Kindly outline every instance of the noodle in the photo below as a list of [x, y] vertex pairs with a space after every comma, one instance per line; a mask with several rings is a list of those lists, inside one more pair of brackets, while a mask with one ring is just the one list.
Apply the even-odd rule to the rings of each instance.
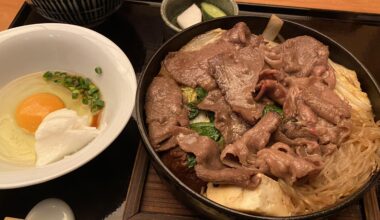
[[379, 168], [380, 160], [379, 148], [380, 144], [380, 122], [375, 123], [372, 115], [370, 103], [366, 94], [360, 90], [360, 85], [356, 77], [355, 72], [347, 69], [340, 65], [330, 62], [336, 72], [337, 83], [335, 91], [343, 98], [349, 102], [352, 107], [352, 131], [348, 140], [341, 144], [338, 150], [331, 155], [325, 158], [325, 165], [322, 171], [316, 176], [310, 179], [307, 184], [297, 185], [291, 186], [279, 179], [279, 182], [282, 188], [290, 197], [296, 208], [295, 214], [303, 214], [327, 208], [337, 203], [342, 201], [363, 186]]

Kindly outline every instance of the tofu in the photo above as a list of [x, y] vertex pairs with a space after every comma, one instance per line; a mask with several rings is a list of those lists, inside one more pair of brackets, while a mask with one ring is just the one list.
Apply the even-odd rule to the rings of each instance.
[[259, 186], [253, 190], [241, 188], [241, 187], [226, 185], [222, 185], [215, 187], [212, 183], [208, 183], [206, 191], [204, 195], [209, 199], [224, 206], [240, 211], [271, 216], [291, 216], [294, 207], [289, 197], [282, 191], [278, 182], [262, 174], [256, 174], [261, 177], [261, 182]]

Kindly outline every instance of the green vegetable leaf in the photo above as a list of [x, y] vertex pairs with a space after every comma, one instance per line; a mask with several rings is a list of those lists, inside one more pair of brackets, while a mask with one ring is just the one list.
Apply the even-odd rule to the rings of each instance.
[[220, 148], [223, 149], [225, 144], [224, 138], [222, 135], [219, 140], [217, 142]]
[[284, 114], [283, 109], [273, 104], [268, 104], [264, 107], [263, 111], [263, 115], [267, 114], [269, 112], [274, 112], [280, 115], [282, 119], [283, 117], [284, 119]]
[[199, 103], [207, 96], [208, 92], [204, 89], [201, 87], [197, 87], [196, 86], [195, 91], [197, 95], [197, 104]]
[[101, 75], [103, 72], [101, 67], [97, 66], [95, 69], [96, 74]]
[[200, 135], [202, 136], [206, 136], [214, 140], [214, 141], [218, 141], [222, 135], [221, 134], [218, 129], [216, 129], [213, 123], [207, 122], [198, 122], [200, 123], [196, 123], [190, 124], [190, 129], [194, 130], [195, 131]]
[[207, 111], [207, 116], [212, 124], [213, 122], [214, 124], [215, 118], [215, 113], [211, 111]]
[[194, 104], [190, 103], [187, 105], [188, 109], [188, 118], [191, 120], [197, 117], [199, 113], [199, 110]]
[[187, 108], [189, 112], [188, 114], [188, 118], [191, 120], [197, 117], [200, 111], [197, 107], [197, 103], [198, 105], [207, 95], [207, 91], [204, 89], [200, 87], [197, 87], [194, 89], [190, 87], [183, 87], [185, 88], [181, 88], [182, 94], [185, 99], [186, 99], [187, 103]]
[[195, 155], [189, 153], [188, 155], [187, 153], [187, 164], [188, 168], [193, 168], [196, 164], [196, 162], [197, 164]]

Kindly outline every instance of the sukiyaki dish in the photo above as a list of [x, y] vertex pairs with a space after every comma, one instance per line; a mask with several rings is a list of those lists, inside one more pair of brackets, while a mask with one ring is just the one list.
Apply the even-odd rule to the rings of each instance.
[[[272, 41], [274, 37], [253, 34], [245, 23], [240, 22], [228, 30], [216, 29], [196, 37], [178, 51], [169, 53], [162, 62], [161, 69], [148, 88], [145, 103], [145, 110], [150, 142], [165, 165], [187, 186], [211, 200], [235, 210], [269, 216], [288, 216], [312, 213], [332, 206], [342, 201], [364, 185], [378, 169], [380, 162], [379, 152], [380, 136], [379, 124], [374, 121], [371, 105], [366, 93], [362, 91], [355, 72], [329, 59], [329, 47], [311, 36], [299, 36], [281, 41]], [[277, 35], [278, 31], [271, 31]]]

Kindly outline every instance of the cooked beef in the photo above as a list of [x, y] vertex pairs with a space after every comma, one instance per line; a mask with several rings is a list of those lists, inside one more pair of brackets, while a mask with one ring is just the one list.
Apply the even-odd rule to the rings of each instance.
[[223, 48], [213, 47], [213, 45], [208, 45], [206, 50], [199, 51], [179, 52], [170, 53], [163, 62], [164, 69], [167, 71], [168, 75], [178, 82], [183, 85], [195, 88], [196, 86], [200, 86], [207, 90], [211, 90], [217, 87], [214, 79], [208, 74], [208, 65], [207, 60], [212, 57], [225, 50]]
[[[261, 182], [256, 174], [260, 172], [275, 177], [283, 179], [290, 184], [302, 179], [318, 174], [323, 167], [323, 157], [333, 153], [341, 143], [349, 137], [351, 130], [351, 106], [334, 92], [336, 81], [334, 69], [328, 64], [329, 48], [312, 37], [304, 36], [292, 38], [272, 48], [265, 43], [262, 37], [253, 35], [245, 23], [238, 23], [231, 29], [225, 32], [217, 39], [201, 47], [170, 53], [163, 62], [160, 76], [155, 78], [148, 89], [145, 106], [150, 140], [156, 151], [160, 151], [161, 157], [166, 166], [187, 185], [197, 191], [208, 182], [223, 184], [231, 184], [246, 188], [254, 188]], [[184, 106], [179, 85], [193, 87], [200, 86], [208, 91], [208, 95], [197, 105], [198, 109], [215, 112], [214, 124], [223, 136], [226, 146], [222, 151], [216, 142], [189, 129], [188, 111]], [[275, 102], [283, 107], [284, 118], [271, 111], [262, 116], [264, 105]], [[188, 168], [188, 157], [191, 153], [196, 156], [195, 168]]]
[[327, 70], [323, 72], [324, 71], [315, 71], [314, 75], [312, 76], [315, 76], [321, 79], [322, 79], [323, 83], [325, 83], [329, 88], [333, 90], [335, 87], [336, 83], [335, 70], [329, 65], [328, 64]]
[[257, 154], [257, 158], [256, 162], [259, 169], [263, 172], [283, 179], [290, 184], [292, 184], [297, 180], [309, 176], [317, 174], [321, 170], [323, 165], [321, 160], [316, 159], [313, 161], [308, 161], [308, 160], [298, 156], [289, 146], [283, 143], [278, 142], [273, 145], [269, 148], [261, 149]]
[[251, 41], [251, 32], [248, 26], [243, 22], [240, 22], [236, 24], [235, 23], [234, 27], [227, 31], [223, 37], [225, 40], [235, 44], [240, 45], [244, 47], [248, 45]]
[[233, 167], [248, 166], [248, 161], [250, 154], [256, 154], [256, 152], [266, 147], [269, 141], [271, 134], [277, 129], [281, 122], [281, 117], [277, 113], [269, 112], [261, 118], [259, 122], [252, 128], [243, 134], [244, 135], [232, 144], [227, 145], [222, 152], [220, 157], [223, 163], [229, 166]]
[[242, 187], [249, 188], [255, 188], [260, 181], [261, 180], [255, 177], [256, 172], [247, 169], [239, 168], [230, 168], [223, 165], [219, 159], [220, 151], [217, 143], [210, 138], [193, 133], [188, 135], [178, 135], [177, 139], [180, 147], [183, 151], [194, 154], [196, 158], [195, 172], [200, 179], [204, 181], [222, 184], [229, 184], [238, 185]]
[[255, 87], [257, 83], [260, 71], [261, 71], [264, 65], [263, 57], [258, 48], [248, 46], [237, 51], [230, 53], [221, 54], [209, 60], [210, 67], [212, 68], [211, 73], [215, 79], [220, 89], [225, 96], [226, 101], [229, 103], [235, 113], [236, 112], [249, 123], [254, 124], [261, 116], [263, 105], [255, 101], [252, 94], [255, 92]]
[[330, 88], [331, 84], [324, 83], [323, 79], [316, 77], [311, 77], [309, 78], [293, 78], [287, 79], [288, 84], [290, 87], [283, 106], [285, 117], [285, 122], [280, 126], [280, 130], [290, 139], [301, 138], [307, 138], [310, 140], [318, 140], [318, 143], [324, 145], [331, 143], [336, 145], [341, 143], [349, 136], [350, 128], [351, 107], [343, 100]]
[[209, 91], [217, 87], [214, 79], [208, 74], [209, 66], [208, 60], [216, 55], [234, 51], [244, 46], [249, 42], [251, 42], [251, 34], [249, 28], [243, 23], [238, 23], [231, 29], [224, 33], [222, 37], [214, 42], [208, 44], [199, 50], [191, 51], [182, 51], [169, 53], [163, 62], [164, 71], [167, 74], [179, 83], [194, 88], [199, 86]]
[[315, 124], [314, 132], [318, 135], [319, 139], [319, 143], [324, 144], [328, 144], [330, 143], [338, 145], [340, 144], [348, 138], [351, 131], [351, 121], [347, 119], [344, 119], [340, 121], [337, 125], [335, 125], [321, 118], [319, 118], [319, 119], [316, 125]]
[[289, 76], [283, 72], [275, 69], [265, 68], [260, 72], [259, 77], [259, 81], [264, 80], [275, 80], [280, 82], [284, 80], [284, 79]]
[[330, 89], [325, 85], [317, 82], [312, 85], [306, 88], [302, 92], [301, 97], [304, 102], [317, 114], [321, 117], [332, 123], [337, 124], [343, 119], [350, 118], [351, 114], [351, 106], [341, 99], [334, 91]]
[[215, 121], [214, 119], [215, 126], [221, 133], [223, 136], [225, 144], [231, 143], [238, 139], [248, 129], [248, 125], [238, 116], [233, 112], [231, 108], [226, 102], [223, 96], [219, 90], [214, 90], [209, 92], [205, 99], [200, 103], [196, 106], [200, 109], [215, 112]]
[[207, 183], [198, 178], [195, 172], [194, 168], [189, 168], [187, 156], [187, 153], [180, 148], [178, 147], [177, 147], [163, 153], [161, 157], [162, 162], [173, 172], [173, 174], [186, 184], [188, 186], [192, 189], [197, 192], [200, 192], [202, 187], [206, 185]]
[[149, 138], [155, 150], [159, 151], [166, 150], [176, 145], [175, 141], [172, 137], [179, 133], [183, 132], [188, 133], [186, 128], [181, 126], [188, 126], [189, 122], [187, 115], [187, 111], [182, 104], [182, 94], [180, 89], [174, 80], [166, 77], [155, 77], [149, 87], [147, 93], [145, 105], [146, 119], [149, 129]]
[[324, 45], [320, 42], [313, 38], [308, 36], [301, 36], [286, 40], [285, 42], [265, 52], [265, 60], [272, 68], [282, 70], [290, 75], [294, 75], [298, 77], [306, 77], [315, 74], [320, 74], [326, 71], [328, 66], [328, 58], [329, 54], [328, 47]]
[[261, 80], [256, 87], [258, 91], [258, 93], [255, 98], [256, 101], [260, 100], [264, 95], [268, 97], [279, 104], [283, 104], [287, 94], [287, 89], [279, 82], [275, 80]]

